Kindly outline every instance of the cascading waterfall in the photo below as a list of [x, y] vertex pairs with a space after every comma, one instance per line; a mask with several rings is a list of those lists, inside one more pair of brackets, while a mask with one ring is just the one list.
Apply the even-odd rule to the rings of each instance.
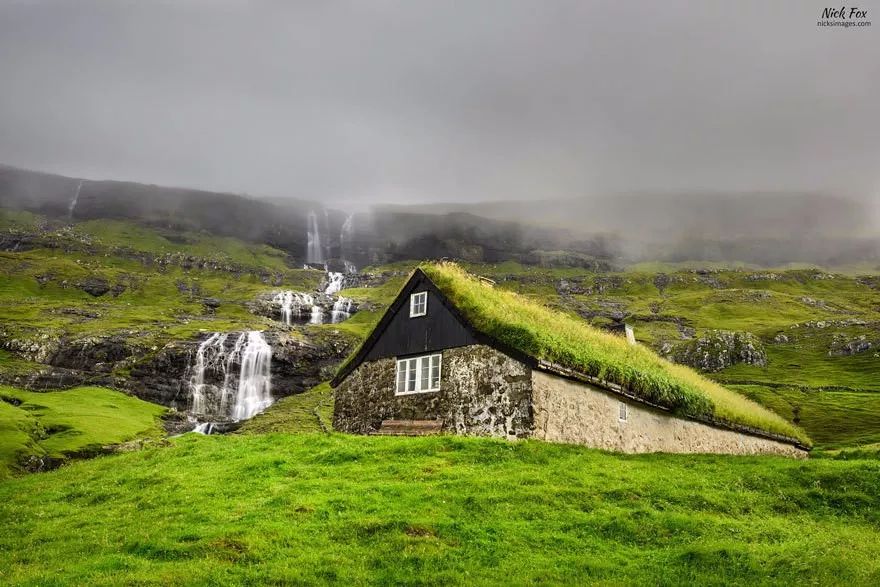
[[312, 295], [299, 292], [289, 291], [282, 291], [275, 294], [272, 299], [273, 303], [278, 305], [282, 320], [287, 325], [291, 325], [294, 319], [303, 319], [308, 317], [308, 322], [314, 324], [321, 324], [323, 321], [323, 308], [317, 304], [315, 299]]
[[317, 215], [314, 211], [310, 211], [308, 215], [307, 244], [307, 248], [306, 263], [323, 264], [325, 261], [324, 251], [322, 246], [321, 235]]
[[83, 180], [79, 180], [77, 187], [72, 200], [69, 205], [68, 216], [71, 220], [73, 217], [74, 210], [78, 202], [78, 200], [83, 183]]
[[328, 282], [324, 292], [327, 295], [333, 295], [338, 293], [344, 287], [345, 275], [340, 272], [327, 272]]
[[350, 298], [346, 298], [342, 296], [339, 296], [333, 306], [331, 314], [331, 322], [335, 324], [343, 321], [347, 319], [351, 316], [351, 311], [353, 302]]
[[291, 325], [294, 318], [303, 318], [306, 314], [307, 309], [310, 315], [314, 314], [315, 302], [313, 295], [290, 291], [283, 291], [275, 294], [272, 302], [279, 305], [282, 319], [286, 325]]
[[235, 421], [251, 418], [272, 404], [271, 387], [271, 366], [272, 350], [260, 331], [249, 331], [247, 342], [241, 354], [241, 368], [232, 416]]
[[[230, 345], [230, 334], [214, 333], [199, 345], [190, 371], [189, 386], [191, 398], [191, 412], [198, 421], [209, 419], [237, 421], [250, 418], [272, 404], [271, 387], [271, 365], [272, 349], [260, 331], [250, 331], [239, 334]], [[212, 426], [205, 426], [210, 422], [203, 422], [197, 426], [197, 432], [210, 433]], [[206, 379], [207, 373], [211, 382]]]

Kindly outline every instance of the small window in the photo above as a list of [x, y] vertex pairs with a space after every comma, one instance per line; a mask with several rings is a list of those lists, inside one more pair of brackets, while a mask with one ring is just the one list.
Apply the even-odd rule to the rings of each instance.
[[441, 354], [437, 354], [413, 358], [401, 359], [397, 361], [396, 395], [438, 391], [440, 387], [441, 367]]
[[626, 422], [628, 414], [628, 405], [623, 402], [619, 402], [619, 422]]
[[427, 302], [427, 292], [420, 292], [411, 295], [410, 312], [410, 317], [424, 316], [426, 314]]

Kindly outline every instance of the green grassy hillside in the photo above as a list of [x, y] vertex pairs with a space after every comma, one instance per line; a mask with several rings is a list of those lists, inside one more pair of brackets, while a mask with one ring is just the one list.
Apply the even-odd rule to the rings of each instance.
[[872, 585], [880, 580], [880, 461], [803, 461], [767, 457], [619, 456], [572, 446], [450, 437], [420, 438], [356, 437], [337, 435], [272, 435], [209, 437], [186, 435], [162, 447], [81, 462], [50, 473], [0, 483], [0, 582], [6, 584], [174, 585], [193, 584], [421, 584], [454, 585], [576, 583], [679, 585], [831, 584]]
[[[223, 331], [265, 327], [271, 322], [248, 311], [245, 305], [260, 294], [281, 288], [313, 290], [323, 277], [320, 273], [289, 267], [286, 253], [264, 245], [249, 244], [233, 239], [155, 229], [113, 220], [80, 222], [69, 226], [50, 222], [33, 215], [0, 210], [0, 228], [12, 235], [26, 234], [32, 243], [25, 250], [0, 252], [0, 329], [7, 337], [80, 336], [117, 333], [136, 337], [145, 348], [173, 340], [194, 337], [205, 331]], [[95, 298], [80, 286], [90, 280], [101, 280], [111, 287], [109, 292]], [[215, 311], [208, 311], [202, 302], [209, 297], [220, 302]]]
[[329, 383], [325, 382], [303, 393], [283, 398], [273, 404], [264, 412], [247, 421], [236, 432], [240, 434], [261, 434], [275, 432], [300, 433], [310, 433], [329, 432], [332, 428], [333, 396]]
[[54, 461], [63, 461], [72, 456], [95, 453], [103, 447], [139, 438], [159, 438], [162, 434], [159, 418], [166, 410], [162, 407], [143, 401], [113, 390], [95, 387], [81, 387], [63, 391], [35, 393], [0, 385], [0, 479], [21, 471], [29, 459], [50, 459]]

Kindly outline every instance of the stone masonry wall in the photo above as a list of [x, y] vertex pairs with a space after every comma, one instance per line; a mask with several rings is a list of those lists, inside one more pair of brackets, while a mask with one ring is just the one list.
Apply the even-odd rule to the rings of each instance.
[[682, 419], [637, 403], [628, 403], [626, 422], [619, 421], [620, 397], [593, 386], [541, 372], [533, 371], [534, 439], [581, 444], [595, 448], [630, 453], [661, 452], [675, 453], [770, 454], [802, 458], [808, 456], [806, 452], [786, 443], [714, 427], [694, 421]]
[[363, 363], [335, 389], [334, 428], [340, 431], [364, 434], [376, 432], [384, 419], [442, 419], [443, 431], [469, 435], [513, 437], [526, 437], [530, 435], [532, 423], [531, 400], [532, 387], [531, 368], [489, 347], [481, 345], [442, 350], [441, 387], [440, 391], [396, 396], [395, 391], [396, 362], [394, 357]]

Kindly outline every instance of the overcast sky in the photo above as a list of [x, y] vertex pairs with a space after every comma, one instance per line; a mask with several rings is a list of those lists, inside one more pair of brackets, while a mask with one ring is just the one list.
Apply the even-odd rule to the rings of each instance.
[[456, 201], [563, 197], [627, 190], [787, 190], [832, 191], [880, 199], [880, 0], [860, 2], [875, 25], [869, 28], [825, 29], [815, 26], [824, 3], [796, 0], [784, 2], [469, 1], [249, 2], [182, 0], [170, 2], [0, 0], [0, 162], [98, 179], [109, 178], [329, 201]]

